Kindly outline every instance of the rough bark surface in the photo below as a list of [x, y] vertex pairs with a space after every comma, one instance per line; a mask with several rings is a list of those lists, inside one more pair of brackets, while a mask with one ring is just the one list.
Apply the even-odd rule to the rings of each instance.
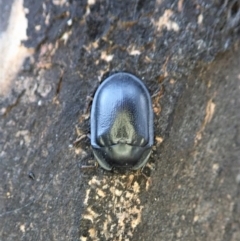
[[[239, 37], [240, 33], [240, 1], [204, 1], [166, 0], [106, 1], [102, 0], [74, 1], [41, 1], [25, 0], [24, 7], [28, 9], [28, 38], [24, 45], [35, 49], [34, 55], [26, 59], [23, 67], [14, 81], [8, 94], [0, 97], [0, 224], [0, 240], [154, 240], [193, 240], [236, 241], [240, 240], [240, 57]], [[154, 112], [155, 142], [152, 155], [143, 172], [108, 172], [98, 168], [84, 168], [95, 163], [87, 135], [90, 133], [89, 118], [92, 97], [100, 82], [115, 71], [126, 71], [137, 75], [147, 86], [152, 96]]]

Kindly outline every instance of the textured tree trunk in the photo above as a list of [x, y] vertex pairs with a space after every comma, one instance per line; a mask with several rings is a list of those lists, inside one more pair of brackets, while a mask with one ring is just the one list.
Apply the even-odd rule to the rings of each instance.
[[[154, 241], [164, 240], [235, 241], [240, 240], [240, 52], [239, 44], [240, 28], [240, 1], [218, 1], [154, 0], [115, 1], [93, 0], [83, 1], [69, 0], [37, 1], [25, 0], [20, 17], [28, 22], [27, 36], [22, 38], [22, 45], [9, 43], [21, 35], [9, 29], [12, 16], [18, 16], [9, 11], [11, 3], [1, 3], [3, 23], [0, 44], [5, 47], [1, 57], [0, 135], [0, 240], [139, 240]], [[139, 77], [146, 85], [152, 96], [154, 115], [154, 129], [155, 141], [151, 157], [142, 171], [110, 172], [96, 167], [89, 140], [91, 100], [99, 84], [108, 76], [119, 71], [129, 72]], [[20, 26], [20, 19], [11, 26]]]

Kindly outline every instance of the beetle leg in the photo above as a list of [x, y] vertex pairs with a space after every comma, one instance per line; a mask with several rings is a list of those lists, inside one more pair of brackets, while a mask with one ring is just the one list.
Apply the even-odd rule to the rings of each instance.
[[99, 165], [98, 162], [95, 161], [93, 165], [82, 165], [79, 167], [83, 170], [91, 169], [95, 169], [98, 168]]
[[84, 109], [84, 113], [85, 115], [89, 114], [91, 105], [93, 100], [93, 97], [89, 96], [87, 96], [86, 100], [86, 104]]
[[144, 167], [140, 169], [141, 174], [147, 181], [150, 177], [147, 176], [143, 171]]
[[147, 176], [144, 172], [145, 164], [140, 170], [141, 176], [142, 174], [144, 178], [145, 177], [147, 181], [150, 179], [150, 176]]
[[73, 143], [75, 146], [77, 144], [82, 140], [87, 137], [89, 136], [85, 134], [84, 134], [82, 135], [76, 139]]
[[143, 171], [145, 167], [144, 165], [140, 170], [141, 173], [146, 180], [146, 190], [148, 191], [149, 188], [152, 184], [152, 178], [151, 177], [146, 175]]

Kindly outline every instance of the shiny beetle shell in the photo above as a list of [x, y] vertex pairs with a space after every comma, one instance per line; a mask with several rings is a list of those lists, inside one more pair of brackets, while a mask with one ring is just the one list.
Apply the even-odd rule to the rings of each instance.
[[125, 73], [117, 73], [107, 78], [99, 87], [94, 97], [91, 112], [91, 143], [94, 155], [101, 167], [107, 170], [110, 170], [115, 167], [120, 168], [129, 168], [135, 170], [145, 165], [151, 153], [151, 148], [153, 144], [153, 114], [151, 100], [149, 93], [146, 87], [138, 78], [131, 74]]

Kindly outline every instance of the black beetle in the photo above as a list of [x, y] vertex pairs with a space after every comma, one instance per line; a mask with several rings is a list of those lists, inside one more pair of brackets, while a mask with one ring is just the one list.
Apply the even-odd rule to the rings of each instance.
[[153, 144], [154, 131], [153, 130], [153, 113], [151, 99], [148, 91], [144, 84], [136, 77], [130, 73], [115, 73], [109, 77], [100, 85], [95, 94], [91, 110], [91, 144], [94, 155], [101, 167], [107, 170], [111, 170], [115, 167], [119, 168], [123, 167], [135, 170], [145, 165], [151, 153], [151, 148]]

